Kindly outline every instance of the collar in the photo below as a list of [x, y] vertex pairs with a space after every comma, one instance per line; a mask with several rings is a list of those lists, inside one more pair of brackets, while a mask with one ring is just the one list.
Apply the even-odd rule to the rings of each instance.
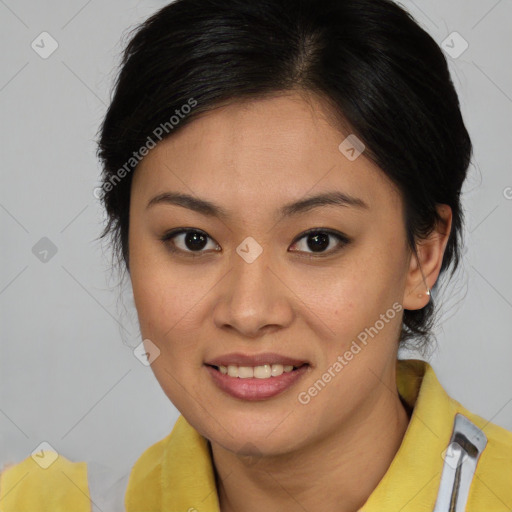
[[[430, 364], [421, 359], [397, 360], [396, 382], [399, 394], [412, 410], [410, 421], [401, 444], [387, 471], [359, 512], [384, 512], [434, 510], [439, 491], [443, 469], [446, 465], [441, 455], [451, 441], [455, 417], [461, 405], [449, 397], [441, 386]], [[125, 498], [126, 512], [133, 512], [141, 510], [170, 510], [220, 512], [209, 443], [181, 415], [170, 434], [144, 452], [132, 469]]]

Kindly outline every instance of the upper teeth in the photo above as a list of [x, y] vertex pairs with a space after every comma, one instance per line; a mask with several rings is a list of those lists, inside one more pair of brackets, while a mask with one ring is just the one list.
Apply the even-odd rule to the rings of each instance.
[[245, 378], [256, 378], [263, 379], [280, 376], [285, 372], [291, 372], [295, 368], [291, 365], [271, 364], [266, 364], [254, 367], [230, 365], [226, 367], [221, 365], [218, 367], [220, 372], [228, 375], [232, 377]]

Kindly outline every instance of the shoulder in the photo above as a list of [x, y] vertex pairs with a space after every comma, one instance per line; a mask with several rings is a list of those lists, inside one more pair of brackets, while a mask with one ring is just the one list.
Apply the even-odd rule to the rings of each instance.
[[201, 501], [201, 509], [219, 511], [214, 472], [208, 442], [181, 414], [177, 420], [171, 432], [165, 437], [148, 448], [137, 460], [132, 468], [125, 496], [125, 506], [127, 511], [152, 510], [191, 510], [190, 504]]
[[511, 476], [510, 481], [512, 483], [512, 432], [496, 424], [469, 410], [454, 399], [450, 399], [456, 404], [458, 411], [466, 417], [480, 429], [485, 435], [487, 442], [486, 448], [482, 454], [482, 463], [485, 461], [504, 466], [503, 470], [509, 472]]
[[131, 470], [126, 490], [125, 503], [127, 510], [161, 510], [161, 490], [160, 485], [166, 450], [170, 440], [172, 432], [145, 450], [136, 461]]
[[[467, 436], [470, 442], [466, 457], [471, 458], [476, 447], [481, 449], [480, 455], [477, 459], [469, 491], [470, 501], [475, 510], [501, 510], [505, 503], [509, 511], [512, 507], [512, 432], [511, 432], [472, 412], [455, 400], [451, 399], [460, 414], [472, 423], [475, 427], [476, 436]], [[455, 437], [454, 442], [458, 441]]]
[[480, 447], [481, 455], [478, 461], [477, 471], [489, 471], [491, 467], [499, 471], [509, 481], [509, 488], [512, 481], [512, 432], [477, 414], [446, 393], [444, 389], [439, 383], [432, 368], [428, 366], [426, 374], [428, 380], [427, 384], [430, 392], [428, 403], [430, 414], [445, 414], [450, 420], [445, 423], [455, 432], [457, 421], [457, 416], [461, 416], [466, 419], [466, 425], [473, 424], [468, 426], [469, 441], [476, 446]]
[[[470, 511], [485, 510], [489, 512], [501, 511], [505, 503], [508, 511], [512, 509], [512, 433], [470, 410], [448, 394], [439, 381], [432, 367], [426, 361], [412, 360], [405, 360], [399, 362], [399, 374], [398, 385], [402, 395], [411, 402], [415, 401], [413, 416], [416, 420], [416, 431], [415, 443], [423, 443], [426, 423], [428, 423], [430, 433], [434, 433], [436, 438], [423, 445], [424, 456], [428, 456], [427, 452], [433, 448], [435, 455], [431, 464], [441, 464], [440, 483], [440, 495], [448, 505], [454, 492], [461, 499], [469, 499]], [[443, 462], [438, 461], [438, 453]]]
[[13, 512], [23, 510], [52, 510], [52, 512], [67, 512], [71, 509], [75, 512], [90, 512], [92, 503], [101, 510], [112, 512], [124, 512], [124, 496], [128, 480], [129, 472], [120, 476], [119, 472], [96, 462], [74, 462], [55, 452], [46, 451], [30, 456], [18, 463], [5, 464], [0, 473], [0, 500], [2, 512]]
[[83, 462], [73, 462], [61, 455], [49, 450], [42, 450], [38, 453], [34, 453], [19, 463], [6, 465], [0, 474], [0, 500], [3, 512], [8, 512], [18, 510], [39, 510], [42, 503], [49, 510], [57, 512], [71, 510], [78, 512], [90, 512], [90, 500], [87, 473], [87, 464]]
[[201, 437], [188, 423], [181, 414], [176, 421], [170, 433], [163, 438], [146, 449], [136, 461], [131, 471], [130, 478], [130, 482], [147, 483], [158, 481], [165, 462], [167, 458], [179, 458], [184, 455], [183, 450], [188, 451], [194, 450]]

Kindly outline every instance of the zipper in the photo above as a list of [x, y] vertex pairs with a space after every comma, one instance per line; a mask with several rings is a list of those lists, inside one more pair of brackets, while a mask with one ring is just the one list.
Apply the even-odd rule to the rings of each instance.
[[487, 444], [487, 438], [481, 429], [462, 414], [456, 413], [453, 430], [449, 445], [442, 455], [444, 460], [439, 490], [435, 506], [433, 512], [465, 512], [469, 496], [469, 492], [478, 461]]

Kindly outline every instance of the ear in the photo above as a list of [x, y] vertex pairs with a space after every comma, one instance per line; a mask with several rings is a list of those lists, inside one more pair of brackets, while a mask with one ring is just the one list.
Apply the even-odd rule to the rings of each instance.
[[438, 204], [437, 209], [440, 219], [432, 232], [427, 238], [417, 241], [416, 246], [417, 256], [413, 253], [410, 260], [410, 264], [406, 280], [406, 284], [404, 292], [403, 305], [404, 309], [411, 310], [416, 310], [421, 309], [427, 305], [430, 299], [429, 291], [430, 292], [438, 278], [440, 271], [446, 246], [450, 235], [452, 222], [452, 210], [448, 205]]

